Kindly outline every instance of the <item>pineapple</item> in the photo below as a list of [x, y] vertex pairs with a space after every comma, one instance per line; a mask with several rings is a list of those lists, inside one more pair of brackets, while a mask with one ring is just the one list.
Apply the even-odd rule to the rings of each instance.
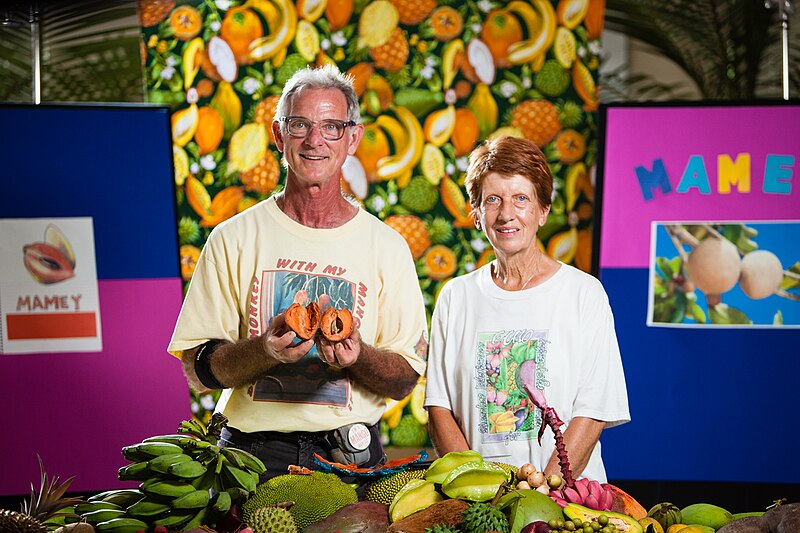
[[280, 95], [272, 95], [262, 99], [255, 108], [254, 117], [254, 122], [264, 125], [267, 130], [269, 141], [271, 144], [275, 144], [274, 137], [272, 131], [272, 123], [275, 117], [276, 111], [276, 107], [280, 98]]
[[269, 194], [276, 186], [280, 177], [280, 170], [276, 158], [271, 150], [267, 150], [256, 166], [249, 170], [240, 173], [240, 179], [246, 190], [262, 194]]
[[437, 5], [436, 0], [391, 0], [392, 4], [396, 7], [399, 14], [399, 21], [406, 25], [416, 25], [423, 21]]
[[522, 101], [512, 112], [510, 126], [518, 128], [526, 138], [532, 141], [541, 148], [550, 143], [562, 128], [556, 106], [547, 100], [540, 99]]
[[141, 24], [144, 27], [153, 26], [164, 20], [169, 14], [175, 6], [174, 0], [138, 0], [138, 11]]
[[390, 72], [398, 71], [405, 65], [409, 54], [409, 44], [403, 32], [400, 28], [395, 28], [392, 32], [388, 40], [382, 44], [369, 49], [369, 53], [374, 62], [375, 66], [382, 68]]
[[60, 484], [58, 476], [50, 481], [44, 470], [41, 457], [38, 457], [41, 475], [40, 486], [38, 492], [31, 484], [31, 493], [30, 502], [23, 502], [21, 512], [17, 512], [4, 509], [0, 510], [0, 530], [4, 533], [46, 533], [48, 529], [47, 522], [58, 517], [77, 516], [73, 513], [65, 511], [65, 509], [85, 500], [73, 497], [63, 498], [64, 495], [75, 477], [71, 477]]
[[401, 234], [408, 244], [414, 260], [419, 259], [431, 245], [430, 239], [426, 225], [420, 218], [414, 215], [394, 215], [385, 219], [384, 222], [396, 231]]

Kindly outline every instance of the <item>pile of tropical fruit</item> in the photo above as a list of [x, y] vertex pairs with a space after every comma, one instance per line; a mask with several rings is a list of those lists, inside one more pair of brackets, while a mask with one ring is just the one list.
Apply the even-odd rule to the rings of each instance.
[[30, 501], [23, 504], [22, 512], [0, 510], [0, 531], [12, 533], [139, 533], [201, 532], [236, 533], [549, 533], [619, 533], [786, 533], [800, 531], [800, 503], [780, 504], [764, 511], [736, 515], [710, 503], [697, 503], [681, 508], [664, 501], [647, 510], [630, 495], [615, 485], [585, 479], [573, 480], [571, 474], [545, 476], [529, 463], [519, 466], [487, 461], [477, 451], [451, 452], [429, 463], [399, 460], [386, 475], [363, 476], [360, 483], [347, 483], [334, 473], [297, 468], [261, 483], [258, 478], [266, 469], [261, 461], [245, 451], [218, 447], [216, 441], [227, 419], [216, 414], [207, 427], [195, 421], [182, 421], [176, 434], [152, 436], [122, 449], [122, 454], [130, 463], [119, 469], [119, 479], [139, 482], [138, 488], [111, 490], [85, 498], [64, 498], [73, 477], [60, 484], [57, 477], [49, 482], [42, 466], [41, 489], [32, 491]]

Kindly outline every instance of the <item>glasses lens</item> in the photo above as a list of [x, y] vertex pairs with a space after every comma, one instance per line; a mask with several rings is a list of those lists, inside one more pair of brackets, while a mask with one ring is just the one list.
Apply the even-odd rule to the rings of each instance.
[[[321, 136], [328, 140], [338, 140], [344, 135], [345, 124], [341, 121], [329, 119], [321, 121], [317, 124]], [[289, 118], [287, 121], [287, 129], [289, 134], [295, 137], [304, 138], [308, 135], [313, 127], [314, 123], [304, 118]]]
[[342, 122], [335, 120], [324, 120], [319, 123], [320, 134], [325, 138], [331, 140], [337, 140], [343, 136], [344, 130], [344, 126]]

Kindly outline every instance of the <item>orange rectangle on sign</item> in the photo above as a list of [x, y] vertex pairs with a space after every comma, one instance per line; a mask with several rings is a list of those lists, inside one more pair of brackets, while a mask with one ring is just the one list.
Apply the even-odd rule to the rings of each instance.
[[97, 337], [96, 312], [78, 312], [76, 313], [52, 313], [30, 314], [8, 314], [6, 318], [7, 332], [9, 340]]

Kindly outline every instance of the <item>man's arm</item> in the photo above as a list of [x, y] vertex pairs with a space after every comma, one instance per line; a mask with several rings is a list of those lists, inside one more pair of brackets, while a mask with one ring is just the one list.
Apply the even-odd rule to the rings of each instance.
[[465, 451], [470, 449], [465, 437], [454, 417], [452, 411], [443, 407], [431, 406], [428, 409], [429, 420], [428, 421], [428, 432], [438, 456], [441, 457], [447, 453], [455, 451]]
[[[284, 327], [283, 315], [277, 315], [268, 331], [259, 337], [235, 342], [223, 342], [215, 347], [210, 357], [210, 370], [215, 379], [226, 388], [237, 387], [253, 383], [272, 368], [282, 363], [292, 363], [301, 359], [313, 346], [314, 340], [307, 340], [295, 345], [292, 344], [297, 335], [292, 331], [286, 331]], [[207, 389], [200, 381], [195, 370], [195, 357], [200, 347], [185, 350], [181, 357], [183, 370], [191, 387], [197, 390]]]
[[[564, 444], [569, 452], [570, 468], [574, 478], [578, 478], [585, 468], [605, 426], [605, 422], [585, 417], [575, 417], [564, 432]], [[561, 474], [556, 450], [551, 457], [544, 471], [545, 475]]]
[[356, 362], [347, 368], [350, 374], [360, 385], [376, 394], [398, 400], [403, 399], [411, 393], [418, 380], [418, 374], [400, 354], [391, 351], [379, 349], [362, 342], [360, 344], [360, 353]]

